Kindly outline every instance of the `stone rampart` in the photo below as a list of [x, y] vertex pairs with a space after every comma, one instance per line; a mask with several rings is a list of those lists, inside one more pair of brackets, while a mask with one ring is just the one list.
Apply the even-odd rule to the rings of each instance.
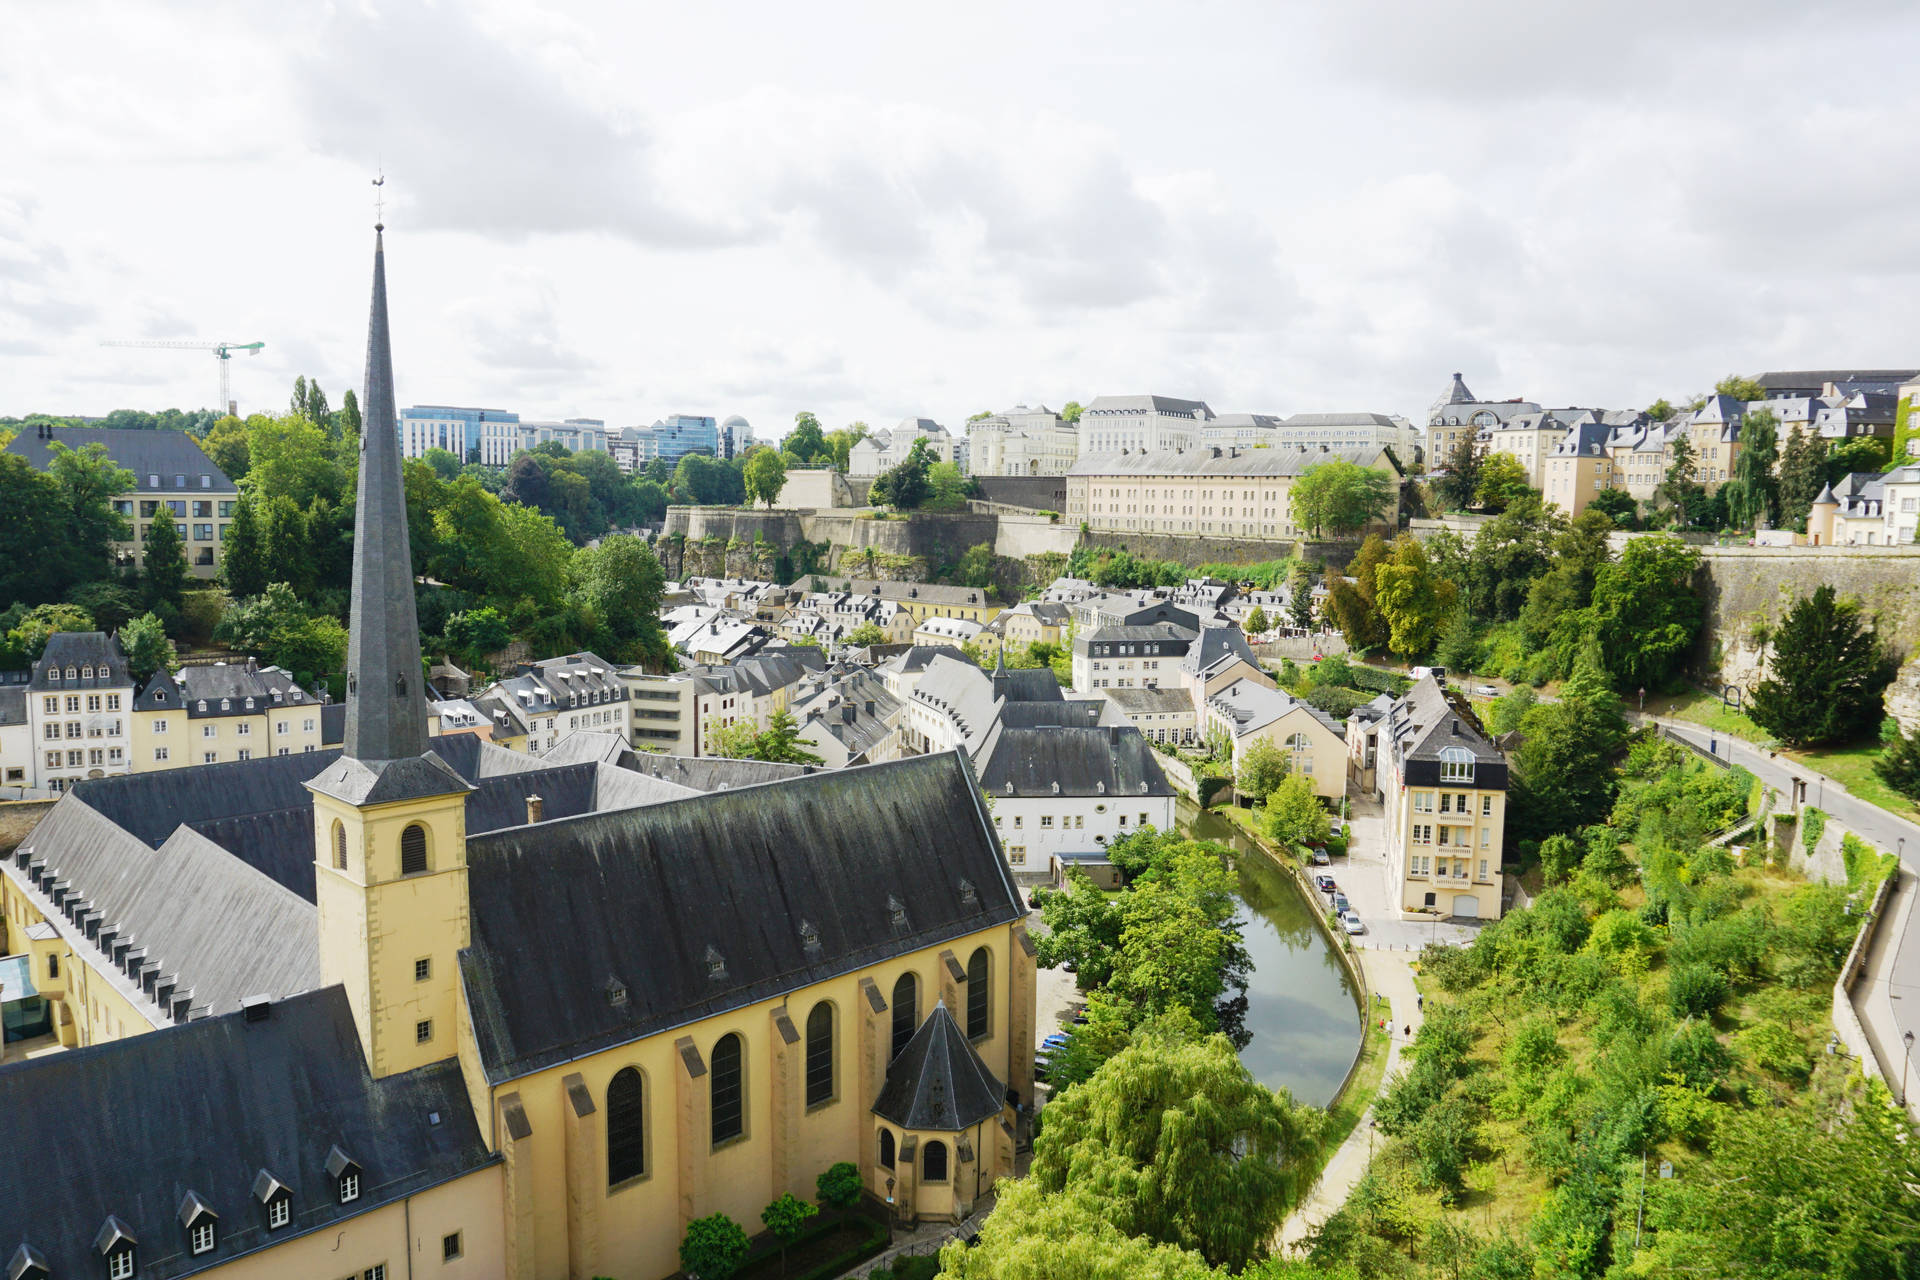
[[46, 813], [58, 802], [54, 798], [0, 802], [0, 855], [9, 854], [23, 842]]

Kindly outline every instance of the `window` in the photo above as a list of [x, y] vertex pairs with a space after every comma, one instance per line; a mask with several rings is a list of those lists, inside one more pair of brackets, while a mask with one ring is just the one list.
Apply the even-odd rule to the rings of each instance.
[[990, 954], [985, 946], [976, 949], [970, 958], [967, 967], [966, 1028], [969, 1039], [978, 1040], [987, 1037], [991, 1032], [991, 1015]]
[[744, 1132], [744, 1098], [742, 1084], [742, 1042], [737, 1034], [729, 1033], [714, 1044], [711, 1057], [711, 1142], [716, 1146], [742, 1136]]
[[363, 1280], [386, 1280], [386, 1271], [385, 1264], [381, 1263], [369, 1268], [363, 1273]]
[[1474, 774], [1472, 753], [1460, 748], [1449, 747], [1441, 752], [1441, 777], [1443, 781], [1472, 782]]
[[[66, 712], [70, 714], [76, 714], [80, 712], [81, 708], [81, 701], [79, 695], [69, 695], [66, 699]], [[71, 678], [71, 669], [69, 669]]]
[[190, 1253], [195, 1256], [211, 1252], [215, 1243], [215, 1226], [211, 1217], [204, 1214], [190, 1227]]
[[343, 1204], [352, 1202], [358, 1199], [360, 1192], [360, 1173], [358, 1169], [350, 1167], [339, 1175], [337, 1184], [338, 1202]]
[[292, 1198], [287, 1194], [282, 1194], [273, 1199], [268, 1206], [268, 1226], [270, 1230], [277, 1229], [286, 1226], [290, 1220], [291, 1214], [290, 1206]]
[[460, 1258], [463, 1254], [461, 1233], [457, 1231], [443, 1236], [443, 1261], [450, 1261]]
[[346, 830], [342, 822], [336, 818], [333, 824], [334, 865], [336, 869], [343, 870], [347, 869], [347, 857], [348, 851]]
[[209, 739], [217, 737], [217, 726], [210, 723], [203, 726], [203, 739]]
[[608, 1184], [610, 1189], [646, 1174], [644, 1078], [636, 1068], [627, 1067], [615, 1074], [607, 1089], [606, 1106]]
[[879, 1164], [883, 1167], [889, 1169], [896, 1169], [895, 1141], [891, 1131], [883, 1129], [879, 1137]]
[[116, 1250], [108, 1256], [108, 1272], [109, 1280], [131, 1280], [134, 1274], [134, 1250], [131, 1245]]
[[1482, 816], [1491, 816], [1492, 810], [1492, 798], [1489, 794], [1481, 796], [1481, 809], [1480, 811]]
[[151, 725], [151, 731], [157, 734], [161, 734], [167, 732], [167, 722], [164, 718], [160, 718], [153, 721]]
[[218, 753], [213, 751], [203, 752], [203, 764], [212, 764], [218, 762]]
[[432, 1023], [431, 1019], [416, 1021], [416, 1043], [421, 1044], [429, 1043], [432, 1038]]
[[428, 870], [427, 840], [425, 828], [420, 823], [412, 823], [403, 831], [401, 841], [401, 875], [408, 875], [422, 873]]
[[414, 978], [416, 982], [428, 981], [431, 977], [432, 965], [430, 958], [418, 958], [414, 964]]
[[1413, 842], [1419, 844], [1427, 844], [1432, 843], [1433, 835], [1433, 828], [1431, 824], [1414, 824], [1411, 829]]
[[1434, 800], [1433, 793], [1427, 792], [1414, 792], [1412, 799], [1412, 809], [1417, 812], [1432, 812], [1434, 807]]
[[106, 709], [109, 711], [120, 711], [120, 706], [121, 698], [119, 694], [109, 694], [106, 698]]
[[948, 1177], [948, 1150], [946, 1144], [940, 1141], [930, 1141], [924, 1149], [922, 1158], [923, 1180], [929, 1182], [945, 1182]]
[[1026, 865], [1026, 847], [1022, 845], [1007, 846], [1008, 860], [1011, 867], [1022, 867]]
[[1479, 860], [1478, 866], [1479, 870], [1478, 879], [1482, 881], [1486, 881], [1488, 877], [1488, 860], [1483, 858]]
[[832, 1101], [834, 1096], [833, 1009], [829, 1002], [823, 1000], [815, 1004], [808, 1017], [806, 1027], [806, 1058], [805, 1062], [806, 1106], [813, 1107]]
[[247, 721], [241, 721], [237, 727], [237, 733], [241, 736], [250, 736], [251, 732], [251, 723]]
[[917, 981], [914, 974], [907, 973], [900, 976], [894, 986], [892, 996], [892, 1028], [890, 1060], [898, 1056], [916, 1031], [919, 1023], [917, 1015]]

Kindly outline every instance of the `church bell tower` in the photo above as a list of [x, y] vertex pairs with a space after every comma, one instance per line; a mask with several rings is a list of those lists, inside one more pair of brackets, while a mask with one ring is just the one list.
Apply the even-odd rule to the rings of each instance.
[[455, 1056], [458, 1017], [457, 955], [469, 942], [464, 800], [473, 788], [428, 747], [425, 681], [417, 625], [400, 446], [396, 426], [384, 263], [383, 226], [377, 226], [354, 534], [344, 753], [308, 784], [314, 803], [317, 902], [322, 983], [344, 985], [372, 1075], [382, 1077]]

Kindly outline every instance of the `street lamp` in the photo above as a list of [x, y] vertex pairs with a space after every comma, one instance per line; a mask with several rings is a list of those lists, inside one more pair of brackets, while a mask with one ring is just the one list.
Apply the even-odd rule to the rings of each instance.
[[1911, 1053], [1914, 1042], [1915, 1036], [1913, 1031], [1909, 1030], [1903, 1033], [1904, 1051], [1901, 1097], [1901, 1105], [1905, 1107], [1907, 1099], [1907, 1083], [1910, 1066]]

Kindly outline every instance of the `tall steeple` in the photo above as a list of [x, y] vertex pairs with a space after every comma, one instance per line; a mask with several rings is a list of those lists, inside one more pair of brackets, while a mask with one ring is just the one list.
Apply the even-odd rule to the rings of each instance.
[[383, 226], [377, 225], [355, 519], [346, 708], [345, 755], [367, 763], [419, 757], [427, 750], [427, 718], [400, 447], [396, 425], [384, 262]]

